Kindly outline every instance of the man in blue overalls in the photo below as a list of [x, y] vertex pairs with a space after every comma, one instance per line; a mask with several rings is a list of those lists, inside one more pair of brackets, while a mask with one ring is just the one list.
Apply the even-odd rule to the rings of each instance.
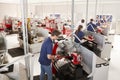
[[41, 65], [41, 69], [40, 80], [44, 80], [45, 72], [47, 74], [48, 80], [52, 80], [52, 74], [51, 61], [56, 58], [54, 57], [56, 56], [52, 55], [53, 43], [53, 41], [56, 40], [61, 33], [62, 32], [57, 31], [59, 30], [54, 30], [51, 34], [51, 36], [46, 39], [45, 40], [42, 45], [40, 53], [39, 61]]

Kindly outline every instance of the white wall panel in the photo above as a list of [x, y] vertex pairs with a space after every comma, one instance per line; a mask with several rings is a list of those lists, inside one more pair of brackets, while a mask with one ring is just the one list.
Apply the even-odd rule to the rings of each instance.
[[[0, 6], [0, 22], [3, 20], [4, 16], [18, 17], [20, 18], [21, 16], [21, 9], [20, 4], [5, 4], [1, 3]], [[29, 4], [28, 9], [28, 17], [33, 17], [35, 14], [35, 5]]]
[[43, 17], [51, 15], [49, 14], [59, 13], [62, 15], [60, 16], [66, 17], [71, 16], [71, 6], [69, 5], [36, 5], [35, 10], [35, 14], [41, 17], [42, 16]]
[[0, 23], [1, 21], [4, 17], [5, 15], [15, 17], [17, 17], [19, 14], [18, 6], [15, 4], [0, 4]]

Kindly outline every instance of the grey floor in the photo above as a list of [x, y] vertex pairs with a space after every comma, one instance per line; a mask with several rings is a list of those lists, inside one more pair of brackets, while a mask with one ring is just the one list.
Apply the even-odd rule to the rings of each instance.
[[111, 58], [109, 70], [108, 80], [120, 80], [120, 61], [119, 63], [120, 59], [120, 35], [115, 35], [114, 38], [113, 46], [114, 46], [111, 52]]
[[[111, 59], [110, 63], [109, 70], [108, 80], [120, 80], [120, 61], [119, 63], [120, 59], [120, 35], [115, 35], [111, 38], [114, 38], [113, 45], [114, 46], [111, 52]], [[10, 50], [10, 48], [18, 47], [19, 45], [18, 38], [17, 40], [17, 35], [15, 34], [11, 34], [13, 35], [7, 35], [7, 46]], [[39, 54], [36, 54], [33, 59], [32, 62], [33, 60], [33, 66], [32, 64], [33, 68], [33, 74], [35, 75], [39, 75], [40, 73], [40, 69], [38, 61], [38, 58]], [[9, 57], [10, 62], [11, 61], [17, 59], [15, 58]], [[21, 61], [23, 61], [22, 59]]]

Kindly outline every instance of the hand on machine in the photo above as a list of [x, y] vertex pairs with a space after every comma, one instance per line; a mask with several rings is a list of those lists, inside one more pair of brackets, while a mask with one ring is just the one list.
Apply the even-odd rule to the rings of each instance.
[[89, 41], [94, 41], [94, 37], [91, 35], [89, 35], [84, 38]]

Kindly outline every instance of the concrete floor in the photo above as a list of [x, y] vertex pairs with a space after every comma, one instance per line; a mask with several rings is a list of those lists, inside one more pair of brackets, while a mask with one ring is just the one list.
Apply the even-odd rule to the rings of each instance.
[[109, 70], [108, 80], [120, 80], [120, 61], [119, 63], [120, 59], [120, 35], [115, 35], [114, 38], [113, 46], [114, 46], [111, 52], [111, 58]]

